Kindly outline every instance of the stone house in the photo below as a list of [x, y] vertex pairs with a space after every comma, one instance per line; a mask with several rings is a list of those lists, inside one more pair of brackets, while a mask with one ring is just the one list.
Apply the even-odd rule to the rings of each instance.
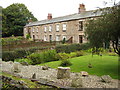
[[39, 21], [35, 22], [32, 22], [28, 24], [24, 27], [24, 35], [25, 39], [27, 34], [29, 34], [30, 35], [32, 39], [37, 40], [35, 39], [42, 41], [48, 41], [46, 42], [53, 41], [61, 41], [65, 38], [68, 41], [72, 43], [86, 43], [87, 41], [87, 39], [84, 32], [85, 30], [85, 24], [88, 19], [95, 18], [100, 16], [100, 12], [95, 13], [97, 12], [95, 11], [96, 10], [86, 11], [85, 5], [84, 4], [80, 4], [78, 9], [78, 13], [73, 14], [65, 16], [54, 18], [52, 18], [52, 14], [49, 13], [46, 20]]

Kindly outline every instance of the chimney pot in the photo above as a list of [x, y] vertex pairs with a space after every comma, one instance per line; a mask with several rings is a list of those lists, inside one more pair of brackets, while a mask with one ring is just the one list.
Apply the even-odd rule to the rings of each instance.
[[50, 13], [49, 12], [47, 18], [48, 20], [52, 19], [52, 14]]
[[86, 11], [85, 5], [84, 4], [80, 4], [78, 9], [78, 13], [80, 13]]

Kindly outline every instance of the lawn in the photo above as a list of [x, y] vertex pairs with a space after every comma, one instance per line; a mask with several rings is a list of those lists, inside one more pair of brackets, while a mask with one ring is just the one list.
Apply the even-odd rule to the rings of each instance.
[[[118, 77], [118, 61], [119, 63], [118, 58], [117, 56], [102, 56], [94, 55], [93, 57], [90, 55], [85, 55], [87, 56], [82, 56], [69, 59], [71, 61], [72, 65], [70, 67], [72, 72], [74, 72], [87, 71], [89, 74], [94, 75], [99, 75], [97, 76], [105, 75], [109, 75], [113, 78], [116, 79], [120, 79], [120, 77]], [[55, 61], [46, 63], [42, 64], [39, 65], [46, 65], [52, 68], [56, 68], [60, 65], [61, 61]], [[89, 61], [92, 65], [92, 68], [88, 68]]]

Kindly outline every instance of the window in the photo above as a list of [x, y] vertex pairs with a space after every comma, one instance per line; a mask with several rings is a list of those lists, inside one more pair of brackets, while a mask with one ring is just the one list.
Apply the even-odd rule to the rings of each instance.
[[32, 31], [35, 32], [34, 28], [34, 26]]
[[59, 32], [59, 25], [57, 23], [56, 27], [56, 31]]
[[49, 30], [51, 33], [52, 29], [52, 25], [49, 26]]
[[44, 41], [47, 41], [47, 36], [45, 34], [44, 39]]
[[63, 24], [63, 31], [66, 31], [66, 26], [67, 28], [66, 24]]
[[83, 21], [79, 21], [79, 31], [83, 31]]
[[56, 41], [60, 41], [60, 35], [56, 35]]
[[44, 32], [48, 31], [47, 30], [47, 26], [44, 27]]
[[36, 28], [36, 32], [38, 32], [39, 28], [37, 26]]

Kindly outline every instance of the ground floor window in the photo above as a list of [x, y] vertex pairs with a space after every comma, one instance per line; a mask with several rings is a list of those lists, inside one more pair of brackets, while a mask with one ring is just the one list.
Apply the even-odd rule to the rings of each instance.
[[56, 41], [60, 41], [60, 35], [56, 35]]
[[44, 39], [44, 41], [47, 41], [47, 36], [45, 34]]

